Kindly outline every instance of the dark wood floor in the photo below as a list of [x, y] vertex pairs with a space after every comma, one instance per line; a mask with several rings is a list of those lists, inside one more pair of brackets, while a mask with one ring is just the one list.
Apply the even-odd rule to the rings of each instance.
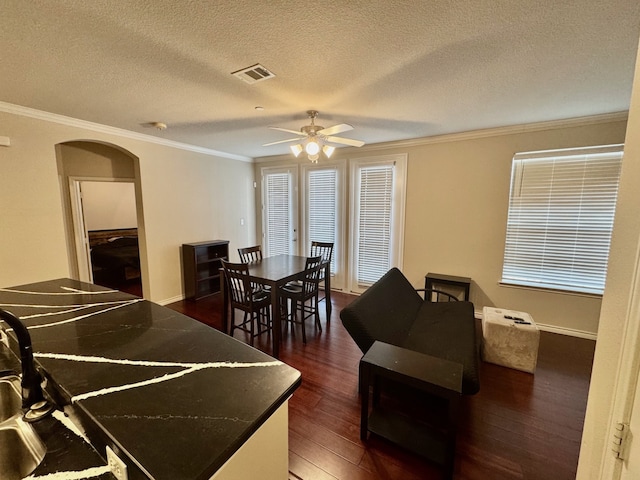
[[[529, 479], [534, 480], [562, 480], [575, 479], [595, 342], [542, 331], [537, 369], [534, 375], [486, 363], [481, 364], [481, 393], [463, 400], [463, 417], [460, 422], [456, 458], [456, 479], [473, 480]], [[360, 405], [357, 390], [357, 371], [361, 353], [340, 322], [339, 311], [356, 297], [335, 292], [332, 296], [333, 312], [329, 324], [322, 313], [323, 330], [320, 334], [309, 320], [307, 331], [307, 344], [303, 346], [300, 333], [285, 335], [280, 359], [301, 371], [303, 382], [290, 401], [289, 451], [290, 479], [318, 480], [323, 479], [357, 480], [362, 479], [440, 479], [440, 470], [426, 461], [373, 435], [365, 444], [359, 438]], [[182, 301], [167, 306], [219, 329], [221, 325], [221, 299], [219, 294], [196, 301]], [[256, 347], [270, 353], [268, 338], [256, 340]], [[236, 332], [237, 338], [242, 338], [243, 332]]]

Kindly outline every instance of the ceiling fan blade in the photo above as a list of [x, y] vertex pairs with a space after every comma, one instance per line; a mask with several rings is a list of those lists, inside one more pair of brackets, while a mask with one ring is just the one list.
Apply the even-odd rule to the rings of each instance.
[[364, 145], [366, 143], [365, 142], [357, 140], [345, 138], [329, 136], [324, 139], [328, 142], [347, 145], [356, 147], [360, 147]]
[[268, 127], [268, 128], [289, 133], [295, 134], [301, 136], [306, 136], [306, 134], [300, 131], [297, 131], [283, 128], [271, 126]]
[[351, 125], [342, 123], [344, 124], [338, 124], [321, 130], [316, 133], [328, 136], [337, 134], [352, 130], [355, 128]]
[[272, 142], [270, 143], [264, 144], [261, 146], [269, 146], [278, 144], [291, 142], [300, 141], [300, 138], [293, 138], [295, 139], [290, 139]]

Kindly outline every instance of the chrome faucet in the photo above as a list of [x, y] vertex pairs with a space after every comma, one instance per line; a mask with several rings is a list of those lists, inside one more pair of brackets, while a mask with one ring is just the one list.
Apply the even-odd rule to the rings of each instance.
[[21, 322], [19, 318], [6, 310], [0, 309], [0, 318], [8, 324], [14, 331], [17, 337], [19, 347], [22, 373], [22, 404], [23, 408], [30, 408], [35, 404], [44, 400], [41, 383], [42, 377], [35, 367], [32, 348], [31, 337], [25, 325]]

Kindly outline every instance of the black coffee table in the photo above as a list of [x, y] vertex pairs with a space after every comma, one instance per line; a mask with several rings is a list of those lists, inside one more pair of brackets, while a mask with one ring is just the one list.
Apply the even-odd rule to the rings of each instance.
[[[445, 478], [453, 478], [456, 436], [462, 385], [462, 377], [463, 365], [385, 343], [376, 341], [363, 357], [360, 362], [361, 422], [361, 439], [367, 441], [368, 431], [379, 435], [443, 466]], [[407, 415], [401, 408], [389, 408], [381, 405], [379, 384], [381, 379], [388, 379], [398, 384], [405, 385], [439, 399], [446, 404], [446, 418], [441, 418], [439, 424], [430, 424]], [[370, 388], [373, 392], [372, 408], [370, 413]]]

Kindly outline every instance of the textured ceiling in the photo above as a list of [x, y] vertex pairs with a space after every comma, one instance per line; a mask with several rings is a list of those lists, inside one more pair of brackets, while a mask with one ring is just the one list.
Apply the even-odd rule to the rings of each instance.
[[[374, 143], [501, 126], [623, 111], [628, 110], [636, 51], [640, 35], [640, 3], [636, 0], [524, 0], [324, 1], [315, 3], [286, 0], [213, 1], [195, 0], [2, 0], [0, 38], [0, 101], [147, 134], [225, 152], [252, 157], [285, 153], [289, 144], [261, 147], [265, 143], [291, 138], [285, 133], [267, 129], [270, 124], [295, 130], [308, 123], [305, 110], [319, 109], [318, 125], [351, 123], [355, 130], [342, 135]], [[277, 77], [250, 86], [230, 74], [259, 62]], [[162, 121], [170, 127], [163, 132], [143, 126], [150, 121]]]

